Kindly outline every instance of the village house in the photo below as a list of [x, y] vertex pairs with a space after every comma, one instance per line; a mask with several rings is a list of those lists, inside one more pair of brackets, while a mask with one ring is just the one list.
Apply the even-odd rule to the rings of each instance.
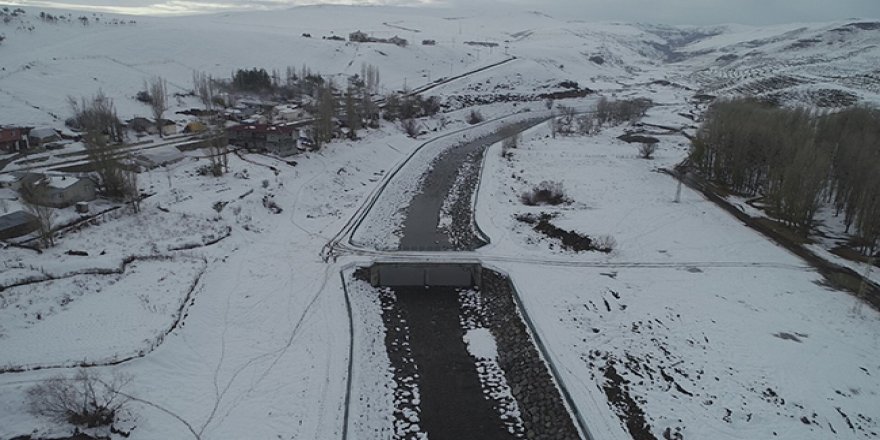
[[405, 47], [408, 45], [408, 41], [405, 39], [395, 35], [395, 36], [387, 40], [387, 42], [396, 45], [400, 47]]
[[60, 137], [54, 129], [47, 127], [40, 128], [33, 128], [28, 134], [28, 141], [31, 147], [35, 147], [42, 146], [43, 144], [60, 140]]
[[157, 132], [155, 125], [152, 121], [146, 118], [142, 117], [136, 117], [127, 121], [127, 126], [132, 130], [138, 133], [156, 134]]
[[28, 234], [39, 229], [39, 220], [33, 215], [25, 211], [20, 210], [4, 215], [0, 216], [0, 239], [4, 240], [21, 236]]
[[387, 43], [394, 44], [401, 47], [405, 47], [408, 43], [407, 40], [400, 37], [396, 35], [394, 37], [387, 39], [375, 37], [371, 37], [359, 30], [349, 34], [349, 41], [359, 43]]
[[283, 105], [275, 108], [276, 119], [288, 123], [299, 123], [312, 120], [313, 116], [303, 108], [295, 106]]
[[56, 208], [65, 208], [80, 202], [85, 202], [95, 200], [97, 195], [96, 183], [90, 179], [71, 176], [54, 175], [50, 176], [34, 173], [26, 173], [19, 181], [19, 192], [29, 191], [34, 203], [44, 206]]
[[25, 129], [20, 127], [4, 127], [0, 129], [0, 150], [10, 153], [14, 153], [24, 151], [28, 148], [28, 141], [25, 133]]
[[266, 151], [281, 156], [289, 156], [297, 153], [297, 139], [299, 136], [299, 130], [293, 126], [287, 125], [249, 124], [243, 124], [227, 128], [227, 133], [230, 144], [251, 150]]

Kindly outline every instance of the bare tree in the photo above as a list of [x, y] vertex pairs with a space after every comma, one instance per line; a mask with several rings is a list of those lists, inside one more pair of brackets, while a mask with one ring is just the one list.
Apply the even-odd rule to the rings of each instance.
[[383, 118], [388, 121], [394, 121], [398, 119], [400, 115], [401, 100], [398, 94], [394, 93], [391, 93], [386, 96], [384, 110], [383, 114]]
[[380, 114], [378, 105], [373, 100], [372, 96], [368, 93], [364, 93], [361, 102], [361, 107], [362, 115], [368, 127], [373, 128], [379, 128], [379, 120]]
[[314, 139], [315, 143], [318, 148], [332, 140], [334, 132], [334, 118], [336, 114], [337, 101], [333, 94], [334, 85], [330, 80], [318, 86], [317, 92], [317, 108], [315, 113], [316, 119], [313, 125], [314, 131]]
[[361, 68], [361, 76], [364, 82], [365, 87], [367, 94], [374, 94], [378, 92], [379, 84], [380, 80], [380, 76], [378, 67], [373, 65], [364, 63]]
[[138, 186], [138, 173], [133, 170], [123, 170], [124, 184], [124, 196], [125, 200], [132, 208], [135, 213], [139, 213], [140, 209], [141, 195]]
[[499, 130], [499, 134], [503, 137], [502, 142], [502, 157], [510, 157], [510, 150], [517, 148], [521, 140], [521, 135], [519, 129], [513, 125], [506, 125]]
[[556, 132], [563, 136], [568, 136], [573, 134], [576, 132], [575, 121], [576, 110], [572, 107], [559, 105], [557, 108], [559, 115], [556, 121]]
[[46, 185], [40, 181], [36, 183], [29, 183], [22, 186], [20, 191], [21, 195], [21, 201], [26, 211], [30, 213], [36, 217], [38, 222], [38, 232], [41, 245], [45, 248], [54, 246], [55, 244], [53, 225], [56, 215], [55, 209], [45, 205], [47, 196], [48, 189]]
[[209, 111], [213, 109], [215, 91], [214, 88], [214, 81], [212, 77], [204, 72], [197, 71], [193, 70], [193, 78], [194, 92], [205, 107], [205, 109]]
[[229, 151], [227, 138], [223, 134], [222, 129], [219, 124], [213, 124], [214, 128], [211, 139], [205, 149], [210, 162], [210, 173], [218, 178], [228, 171], [228, 155]]
[[117, 115], [113, 101], [100, 90], [91, 98], [82, 97], [78, 102], [73, 96], [68, 96], [67, 100], [74, 114], [69, 122], [76, 128], [84, 131], [106, 135], [111, 142], [122, 142], [124, 135], [122, 124]]
[[100, 178], [100, 187], [105, 196], [112, 198], [125, 198], [128, 190], [130, 190], [121, 161], [122, 152], [119, 144], [109, 144], [103, 135], [89, 131], [83, 139], [87, 156], [91, 165]]
[[148, 86], [148, 89], [151, 100], [150, 101], [150, 107], [155, 120], [156, 126], [161, 138], [164, 137], [163, 130], [163, 121], [162, 117], [168, 108], [167, 95], [167, 85], [165, 80], [161, 77], [158, 76], [151, 79]]
[[90, 428], [111, 425], [130, 399], [124, 396], [121, 391], [133, 378], [117, 373], [107, 382], [89, 370], [81, 367], [73, 378], [55, 376], [28, 389], [27, 395], [29, 411], [35, 415], [45, 416], [59, 422], [67, 422], [77, 426]]
[[591, 135], [598, 134], [599, 130], [599, 126], [596, 122], [596, 120], [591, 114], [587, 113], [579, 116], [576, 120], [577, 132], [582, 135]]
[[362, 121], [359, 107], [355, 88], [350, 86], [346, 92], [345, 97], [345, 111], [346, 123], [348, 126], [350, 139], [357, 139], [357, 131], [362, 128]]

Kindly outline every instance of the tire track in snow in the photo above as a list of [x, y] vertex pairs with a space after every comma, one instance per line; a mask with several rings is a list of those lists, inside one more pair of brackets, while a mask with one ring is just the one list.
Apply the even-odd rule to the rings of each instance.
[[[282, 346], [273, 350], [254, 357], [238, 367], [233, 373], [224, 387], [215, 403], [214, 408], [198, 433], [201, 437], [213, 422], [221, 423], [232, 413], [246, 396], [255, 391], [255, 389], [269, 374], [277, 365], [281, 359], [294, 344], [301, 332], [303, 324], [315, 314], [315, 307], [325, 291], [334, 266], [327, 266], [315, 294], [311, 297], [307, 305], [297, 319], [289, 336]], [[255, 380], [244, 390], [232, 397], [228, 407], [221, 417], [217, 418], [218, 411], [224, 402], [228, 394], [242, 373], [252, 367], [256, 368], [258, 363], [271, 359], [269, 364]], [[288, 305], [288, 310], [297, 309], [292, 303], [294, 295], [290, 295]]]

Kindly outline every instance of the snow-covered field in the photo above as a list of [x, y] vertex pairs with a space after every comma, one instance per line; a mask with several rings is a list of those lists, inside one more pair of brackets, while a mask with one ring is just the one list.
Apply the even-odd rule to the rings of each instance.
[[[8, 246], [0, 252], [0, 401], [0, 437], [69, 435], [71, 428], [29, 415], [24, 400], [29, 386], [83, 363], [108, 376], [115, 370], [131, 375], [131, 439], [283, 438], [338, 439], [343, 435], [350, 331], [340, 270], [367, 257], [342, 256], [337, 263], [321, 260], [322, 247], [341, 232], [390, 174], [425, 141], [438, 138], [410, 160], [369, 214], [354, 241], [375, 248], [394, 248], [400, 208], [433, 158], [457, 136], [482, 134], [463, 122], [468, 110], [460, 107], [477, 96], [500, 102], [477, 107], [489, 121], [531, 107], [533, 116], [545, 108], [540, 98], [525, 104], [515, 100], [563, 90], [563, 80], [616, 97], [648, 97], [659, 103], [642, 122], [692, 131], [702, 105], [691, 100], [695, 94], [779, 93], [780, 100], [814, 103], [812, 91], [833, 87], [867, 102], [880, 102], [875, 84], [878, 35], [844, 22], [757, 28], [729, 26], [702, 29], [571, 22], [538, 14], [504, 13], [488, 22], [483, 15], [426, 9], [309, 7], [269, 13], [240, 13], [178, 18], [136, 18], [137, 23], [110, 24], [111, 14], [90, 23], [43, 23], [35, 7], [0, 28], [0, 124], [61, 126], [69, 113], [65, 97], [107, 93], [123, 118], [148, 115], [148, 108], [133, 98], [147, 78], [163, 75], [173, 92], [188, 92], [194, 68], [223, 78], [236, 68], [306, 66], [327, 75], [352, 75], [365, 63], [379, 66], [384, 92], [464, 75], [431, 89], [451, 110], [423, 123], [429, 134], [413, 141], [387, 122], [358, 141], [335, 141], [320, 152], [296, 157], [297, 167], [262, 155], [230, 156], [230, 173], [220, 178], [201, 176], [195, 170], [207, 161], [194, 151], [180, 164], [141, 175], [139, 185], [151, 195], [136, 215], [124, 207], [102, 217], [98, 223], [60, 236], [58, 246], [41, 254]], [[488, 151], [477, 201], [477, 221], [493, 242], [474, 255], [511, 275], [566, 385], [596, 438], [629, 438], [617, 413], [638, 406], [656, 438], [870, 438], [878, 436], [880, 316], [848, 295], [825, 288], [818, 273], [685, 187], [677, 204], [675, 180], [655, 169], [676, 164], [687, 152], [687, 140], [678, 134], [664, 134], [655, 160], [638, 159], [636, 147], [614, 139], [623, 129], [612, 128], [595, 137], [552, 138], [546, 124], [527, 131], [511, 159], [502, 159], [499, 144]], [[358, 397], [372, 406], [355, 408], [349, 416], [363, 420], [356, 438], [386, 438], [393, 426], [387, 417], [394, 402], [376, 301], [360, 296], [354, 308], [357, 369]], [[555, 226], [617, 242], [612, 253], [566, 252], [513, 215], [556, 212]], [[524, 207], [518, 195], [544, 180], [561, 181], [572, 204], [556, 207]], [[484, 358], [485, 379], [503, 401], [507, 393], [492, 361], [491, 341], [475, 327], [468, 337], [475, 356]], [[380, 37], [403, 36], [411, 45], [359, 44], [321, 39], [358, 30]], [[610, 406], [604, 387], [612, 378], [627, 382], [627, 399]], [[173, 99], [172, 119], [188, 119], [173, 112], [199, 106], [192, 96]], [[467, 73], [514, 57], [512, 61], [472, 74]], [[798, 79], [775, 83], [780, 72]], [[655, 135], [669, 130], [645, 125]], [[284, 211], [271, 213], [270, 201]]]
[[[102, 374], [119, 369], [135, 377], [126, 391], [141, 400], [135, 404], [132, 438], [193, 438], [184, 422], [204, 438], [340, 438], [348, 352], [348, 325], [337, 266], [324, 265], [320, 257], [321, 247], [345, 222], [391, 164], [418, 145], [388, 126], [357, 143], [336, 142], [318, 154], [300, 157], [296, 167], [260, 155], [245, 158], [262, 166], [230, 156], [230, 173], [221, 178], [199, 176], [194, 170], [205, 162], [192, 157], [170, 170], [141, 175], [141, 184], [157, 193], [143, 202], [140, 214], [126, 213], [60, 239], [58, 246], [40, 255], [23, 249], [9, 248], [2, 250], [3, 284], [49, 276], [59, 279], [3, 290], [0, 311], [3, 317], [0, 357], [3, 368], [55, 367], [108, 362], [132, 356], [145, 355], [116, 367], [95, 367]], [[38, 429], [37, 435], [61, 434], [66, 430], [25, 413], [24, 392], [33, 382], [67, 370], [52, 368], [0, 376], [4, 396], [0, 413], [0, 438], [8, 438]], [[171, 244], [200, 243], [203, 236], [231, 227], [229, 237], [209, 246], [173, 251]], [[130, 263], [120, 275], [74, 275], [92, 269], [118, 269], [128, 255], [158, 258]], [[271, 197], [284, 211], [273, 215], [262, 199]], [[65, 255], [68, 249], [89, 250], [90, 257]], [[189, 301], [183, 302], [196, 277], [201, 275]], [[213, 207], [216, 202], [227, 203], [219, 214]], [[183, 318], [173, 327], [179, 309]]]
[[[684, 153], [679, 138], [664, 137], [655, 161], [638, 158], [634, 147], [613, 138], [621, 132], [613, 128], [598, 136], [552, 139], [546, 127], [531, 130], [509, 160], [501, 157], [499, 144], [490, 149], [478, 204], [478, 220], [494, 243], [480, 252], [511, 274], [531, 315], [596, 438], [628, 438], [628, 432], [616, 414], [640, 407], [655, 438], [670, 438], [873, 438], [880, 428], [873, 408], [878, 408], [880, 314], [847, 295], [825, 287], [822, 278], [805, 264], [685, 187], [679, 203], [675, 203], [676, 181], [654, 169], [676, 163]], [[515, 214], [540, 211], [559, 214], [552, 223], [594, 237], [608, 234], [617, 241], [612, 254], [562, 251], [558, 244], [514, 219]], [[562, 181], [571, 205], [527, 207], [518, 202], [518, 194], [544, 179]], [[618, 374], [633, 404], [608, 405], [604, 389]]]

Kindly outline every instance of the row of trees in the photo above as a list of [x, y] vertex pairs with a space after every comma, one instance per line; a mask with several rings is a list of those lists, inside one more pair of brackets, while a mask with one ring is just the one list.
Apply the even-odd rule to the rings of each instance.
[[[140, 195], [138, 189], [137, 174], [123, 165], [124, 153], [121, 148], [124, 137], [123, 125], [118, 117], [112, 100], [100, 91], [93, 96], [79, 99], [68, 97], [68, 102], [74, 114], [66, 123], [84, 132], [83, 141], [89, 161], [97, 175], [98, 188], [105, 196], [129, 202], [135, 211], [139, 210]], [[56, 216], [54, 208], [45, 205], [49, 187], [43, 182], [25, 183], [20, 190], [24, 207], [37, 218], [39, 240], [43, 247], [51, 247], [55, 245], [55, 232], [53, 224]]]
[[415, 118], [433, 115], [440, 111], [440, 101], [436, 97], [424, 98], [420, 95], [403, 92], [384, 95], [384, 104], [380, 106], [382, 99], [378, 99], [381, 75], [377, 66], [363, 63], [360, 73], [346, 78], [344, 85], [338, 85], [333, 79], [314, 72], [307, 66], [297, 69], [291, 66], [286, 69], [283, 78], [277, 70], [270, 72], [260, 68], [235, 70], [230, 81], [217, 80], [199, 71], [193, 72], [193, 91], [210, 113], [218, 102], [215, 91], [224, 90], [272, 95], [279, 98], [299, 98], [315, 118], [312, 135], [315, 146], [319, 147], [338, 135], [337, 122], [346, 128], [349, 138], [356, 138], [358, 132], [364, 128], [378, 128], [380, 118], [390, 121], [401, 121], [401, 127], [412, 136], [416, 136], [419, 130]]
[[[217, 83], [233, 91], [272, 95], [287, 99], [309, 97], [315, 97], [322, 86], [326, 86], [326, 79], [320, 73], [314, 72], [307, 64], [298, 69], [293, 66], [288, 66], [283, 73], [277, 70], [268, 71], [262, 68], [238, 69], [232, 73], [230, 82], [217, 81]], [[349, 82], [359, 88], [364, 89], [366, 93], [373, 95], [379, 93], [380, 75], [378, 67], [364, 63], [361, 67], [361, 72], [350, 77]]]
[[554, 137], [558, 133], [563, 136], [580, 135], [593, 135], [598, 133], [603, 126], [635, 122], [644, 116], [653, 103], [649, 100], [641, 98], [613, 101], [609, 100], [603, 96], [597, 104], [596, 112], [578, 114], [574, 108], [559, 105], [554, 112], [558, 115], [551, 120], [551, 130]]
[[814, 225], [816, 213], [825, 202], [831, 204], [838, 215], [843, 214], [847, 232], [854, 228], [861, 248], [869, 253], [876, 249], [880, 238], [880, 125], [880, 110], [864, 107], [854, 107], [835, 113], [818, 112], [802, 108], [787, 109], [774, 107], [751, 99], [736, 99], [716, 102], [707, 112], [705, 120], [693, 142], [690, 161], [703, 175], [737, 193], [750, 196], [764, 195], [773, 214], [781, 220], [806, 235]]
[[68, 100], [72, 108], [77, 125], [84, 133], [83, 140], [88, 157], [99, 177], [101, 190], [107, 197], [133, 200], [137, 198], [136, 174], [125, 169], [121, 162], [122, 158], [123, 125], [118, 117], [113, 101], [100, 91], [95, 96], [88, 98], [84, 97], [79, 101], [69, 96]]

